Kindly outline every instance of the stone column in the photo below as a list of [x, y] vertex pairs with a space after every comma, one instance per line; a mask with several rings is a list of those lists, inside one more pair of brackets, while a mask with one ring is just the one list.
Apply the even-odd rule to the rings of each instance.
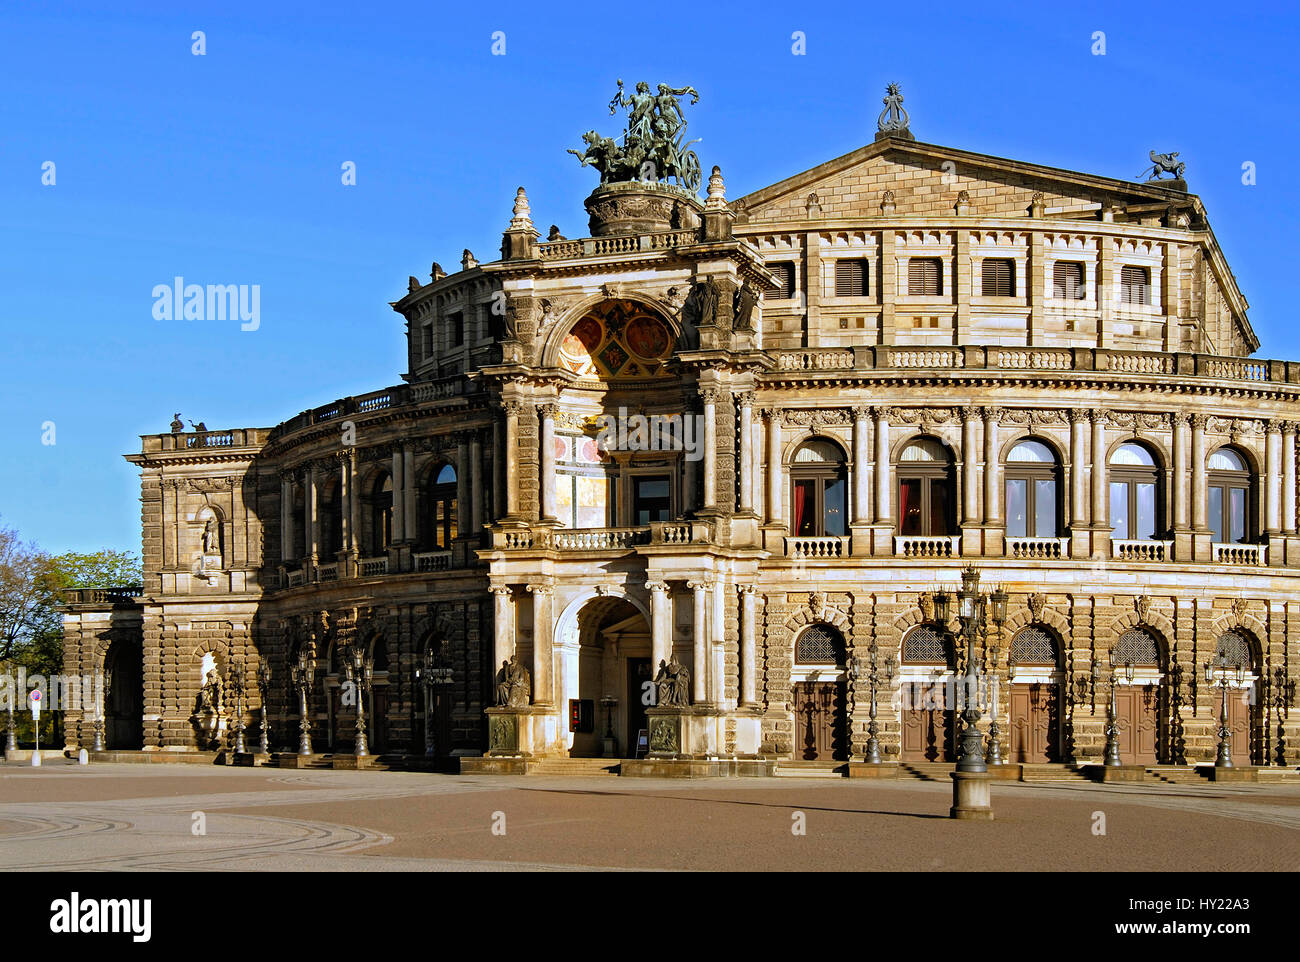
[[1281, 421], [1270, 419], [1266, 423], [1265, 467], [1266, 471], [1265, 494], [1265, 517], [1268, 536], [1280, 535], [1281, 529], [1281, 440]]
[[739, 504], [738, 509], [740, 513], [751, 513], [753, 509], [753, 484], [754, 480], [752, 443], [752, 406], [756, 395], [752, 392], [743, 392], [738, 395], [740, 421], [739, 432]]
[[669, 599], [669, 585], [664, 581], [646, 581], [646, 587], [650, 594], [651, 608], [650, 622], [652, 651], [652, 674], [657, 673], [660, 663], [670, 660], [672, 646], [671, 627], [671, 611]]
[[853, 411], [853, 439], [854, 485], [852, 518], [854, 523], [866, 524], [871, 521], [869, 501], [868, 470], [869, 458], [868, 437], [870, 410], [867, 406], [854, 406]]
[[1091, 510], [1093, 527], [1109, 527], [1109, 518], [1106, 512], [1106, 495], [1107, 473], [1105, 443], [1105, 428], [1107, 420], [1106, 412], [1096, 410], [1089, 412], [1092, 421], [1091, 472], [1092, 503]]
[[979, 467], [976, 455], [979, 409], [973, 406], [965, 406], [961, 409], [963, 438], [963, 525], [978, 525], [982, 520], [979, 511]]
[[515, 633], [514, 610], [511, 588], [507, 585], [493, 584], [490, 589], [494, 597], [494, 634], [492, 671], [494, 676], [504, 662], [515, 654]]
[[478, 541], [481, 537], [483, 522], [482, 456], [480, 436], [478, 430], [471, 434], [469, 449], [469, 487], [470, 493], [469, 530], [468, 534]]
[[1069, 413], [1071, 425], [1071, 475], [1070, 498], [1070, 523], [1072, 528], [1080, 528], [1087, 523], [1086, 488], [1086, 452], [1087, 411], [1072, 409]]
[[292, 560], [294, 536], [293, 523], [293, 486], [291, 473], [282, 473], [281, 478], [281, 548], [280, 557], [283, 562], [288, 562]]
[[505, 492], [506, 488], [505, 465], [510, 460], [507, 445], [504, 418], [493, 420], [492, 474], [493, 492], [492, 505], [494, 514], [500, 516], [505, 510], [506, 496]]
[[740, 684], [740, 705], [745, 706], [753, 706], [757, 704], [756, 690], [757, 686], [756, 592], [756, 587], [752, 585], [740, 585], [741, 597], [740, 639], [741, 643]]
[[530, 584], [526, 587], [533, 595], [533, 704], [549, 706], [553, 704], [553, 657], [552, 586], [548, 584]]
[[717, 440], [716, 407], [722, 392], [716, 389], [710, 388], [702, 391], [704, 426], [704, 443], [702, 507], [706, 510], [716, 509], [717, 499], [716, 483], [717, 465]]
[[1297, 531], [1296, 446], [1296, 423], [1287, 421], [1282, 424], [1283, 433], [1282, 438], [1282, 510], [1281, 527], [1285, 534], [1294, 535]]
[[505, 510], [508, 517], [517, 518], [519, 513], [519, 479], [517, 450], [519, 431], [519, 418], [524, 405], [518, 401], [507, 401], [502, 404], [505, 417], [504, 440], [504, 449], [500, 452], [505, 493]]
[[1173, 417], [1173, 473], [1171, 497], [1174, 527], [1178, 530], [1189, 527], [1187, 462], [1188, 458], [1186, 433], [1187, 419], [1186, 414], [1176, 413]]
[[890, 418], [892, 408], [876, 407], [874, 411], [876, 416], [875, 433], [876, 448], [874, 465], [876, 490], [875, 507], [875, 522], [880, 525], [892, 522], [890, 457], [889, 446]]
[[415, 541], [418, 537], [418, 518], [416, 510], [416, 481], [414, 469], [414, 451], [409, 442], [403, 442], [402, 446], [403, 468], [403, 512], [405, 520], [404, 538], [409, 541]]
[[725, 700], [725, 654], [723, 644], [725, 625], [725, 587], [722, 579], [713, 582], [710, 639], [710, 700], [714, 705], [722, 706]]
[[361, 553], [361, 505], [362, 499], [359, 484], [359, 469], [357, 456], [354, 450], [348, 453], [346, 469], [350, 492], [349, 511], [351, 540], [347, 547], [357, 554]]
[[352, 486], [351, 471], [352, 454], [348, 451], [338, 454], [340, 504], [339, 509], [341, 536], [340, 548], [345, 551], [351, 548], [353, 535], [351, 505], [354, 495]]
[[556, 469], [554, 435], [554, 418], [558, 408], [555, 404], [548, 403], [537, 406], [542, 421], [539, 434], [540, 510], [540, 518], [544, 521], [556, 521]]
[[768, 524], [779, 525], [784, 521], [781, 460], [781, 411], [776, 408], [767, 408], [762, 413], [767, 419], [767, 442], [766, 446], [768, 494], [767, 499]]
[[694, 637], [692, 670], [693, 674], [693, 701], [698, 704], [706, 702], [707, 697], [708, 666], [709, 660], [709, 626], [707, 620], [707, 595], [709, 584], [703, 581], [690, 581], [687, 586], [694, 592]]
[[469, 451], [469, 440], [467, 432], [458, 432], [456, 436], [457, 448], [456, 462], [457, 496], [456, 538], [467, 537], [471, 510], [470, 502], [473, 496], [473, 486], [471, 478], [472, 467]]
[[319, 517], [318, 501], [319, 497], [318, 466], [313, 462], [308, 468], [306, 475], [306, 489], [304, 503], [304, 529], [307, 535], [307, 555], [314, 566], [318, 561], [318, 550], [320, 542]]
[[391, 459], [392, 475], [392, 540], [397, 541], [405, 538], [406, 525], [405, 518], [405, 496], [404, 461], [401, 445], [396, 443], [393, 448]]
[[1191, 500], [1193, 527], [1195, 531], [1205, 531], [1208, 527], [1207, 523], [1206, 460], [1205, 437], [1206, 415], [1194, 414], [1190, 416], [1192, 428], [1192, 445], [1191, 449], [1192, 465]]
[[1002, 500], [1000, 488], [1002, 474], [998, 449], [998, 428], [1002, 410], [996, 407], [984, 408], [984, 519], [986, 525], [1002, 524]]

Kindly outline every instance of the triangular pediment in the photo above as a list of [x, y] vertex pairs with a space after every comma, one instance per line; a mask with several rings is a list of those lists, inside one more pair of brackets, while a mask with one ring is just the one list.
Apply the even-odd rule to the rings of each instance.
[[796, 221], [853, 219], [875, 216], [952, 216], [962, 190], [967, 192], [970, 216], [1007, 217], [1029, 216], [1033, 196], [1041, 193], [1045, 217], [1095, 219], [1104, 203], [1120, 208], [1133, 205], [1157, 207], [1167, 205], [1200, 207], [1195, 197], [1170, 188], [1112, 179], [897, 138], [886, 138], [740, 198], [731, 205], [741, 210], [741, 223], [756, 226]]

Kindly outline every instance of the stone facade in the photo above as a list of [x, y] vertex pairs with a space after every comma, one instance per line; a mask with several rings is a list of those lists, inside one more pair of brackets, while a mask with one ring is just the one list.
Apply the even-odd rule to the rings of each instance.
[[[259, 663], [271, 666], [266, 703], [274, 746], [292, 747], [300, 724], [290, 671], [304, 648], [315, 654], [309, 709], [316, 750], [350, 752], [356, 727], [341, 657], [358, 645], [374, 658], [371, 751], [424, 753], [428, 731], [438, 754], [635, 755], [656, 667], [674, 656], [690, 673], [684, 754], [710, 758], [862, 758], [868, 737], [871, 648], [897, 668], [877, 689], [879, 738], [886, 758], [943, 759], [947, 704], [916, 711], [916, 692], [944, 690], [964, 649], [956, 622], [936, 623], [932, 596], [970, 564], [1009, 593], [1008, 619], [978, 642], [976, 656], [1004, 692], [997, 709], [1004, 755], [1018, 745], [1022, 760], [1099, 761], [1111, 681], [1117, 675], [1136, 754], [1179, 764], [1213, 759], [1219, 695], [1203, 671], [1229, 632], [1247, 640], [1242, 722], [1234, 751], [1255, 764], [1294, 765], [1300, 725], [1291, 702], [1300, 651], [1296, 444], [1300, 363], [1259, 359], [1245, 304], [1195, 195], [881, 136], [871, 145], [728, 204], [716, 171], [706, 203], [664, 184], [647, 193], [673, 203], [673, 229], [644, 231], [629, 185], [587, 198], [601, 236], [540, 243], [523, 202], [504, 234], [501, 259], [430, 276], [391, 306], [407, 320], [409, 368], [400, 385], [306, 411], [275, 427], [146, 436], [140, 454], [145, 585], [129, 595], [73, 592], [64, 614], [68, 672], [102, 669], [114, 644], [139, 653], [139, 698], [113, 701], [118, 714], [140, 714], [139, 735], [119, 721], [112, 747], [189, 751], [208, 746], [198, 721], [206, 668], [245, 673], [249, 738], [257, 739]], [[499, 714], [502, 744], [491, 744], [488, 721], [502, 664], [513, 656], [530, 671], [529, 706]], [[1110, 651], [1133, 630], [1154, 644], [1152, 661], [1112, 672]], [[953, 655], [918, 662], [904, 641], [920, 628], [946, 636]], [[1052, 661], [1008, 666], [1031, 627]], [[86, 719], [66, 713], [67, 744], [88, 742]], [[646, 423], [667, 429], [672, 443], [647, 442]], [[1242, 465], [1236, 475], [1211, 458], [1224, 449]], [[1027, 521], [1019, 497], [1032, 486], [1039, 501]], [[745, 291], [759, 298], [746, 322]], [[431, 690], [421, 668], [440, 669]]]

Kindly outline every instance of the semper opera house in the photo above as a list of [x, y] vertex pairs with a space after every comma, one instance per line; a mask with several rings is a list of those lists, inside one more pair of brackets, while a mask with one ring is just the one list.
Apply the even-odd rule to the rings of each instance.
[[[129, 460], [140, 469], [144, 585], [65, 595], [66, 672], [105, 674], [109, 694], [100, 712], [65, 712], [65, 743], [120, 752], [268, 751], [286, 764], [358, 758], [362, 732], [371, 763], [430, 760], [467, 771], [562, 771], [576, 758], [620, 759], [624, 775], [646, 770], [762, 774], [787, 766], [862, 764], [874, 752], [893, 770], [953, 762], [962, 726], [955, 680], [977, 666], [990, 761], [1071, 777], [1115, 747], [1123, 766], [1195, 766], [1213, 762], [1223, 742], [1237, 768], [1295, 768], [1300, 742], [1293, 695], [1300, 670], [1300, 533], [1296, 530], [1300, 362], [1260, 359], [1244, 296], [1175, 155], [1153, 155], [1152, 179], [1128, 182], [917, 141], [893, 86], [872, 143], [733, 200], [684, 145], [683, 89], [622, 93], [629, 128], [616, 140], [589, 133], [579, 159], [601, 176], [586, 202], [587, 237], [539, 227], [520, 187], [497, 257], [419, 279], [391, 306], [405, 322], [409, 362], [399, 384], [308, 409], [276, 425], [147, 435]], [[962, 578], [980, 583], [979, 620], [958, 619]]]

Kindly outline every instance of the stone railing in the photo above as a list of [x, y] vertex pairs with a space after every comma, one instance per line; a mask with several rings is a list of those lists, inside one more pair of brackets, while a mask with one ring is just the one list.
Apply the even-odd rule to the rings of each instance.
[[1267, 546], [1235, 543], [1212, 543], [1212, 558], [1215, 563], [1242, 565], [1262, 565], [1266, 563]]
[[388, 556], [380, 556], [369, 558], [361, 558], [358, 563], [358, 569], [359, 575], [364, 577], [387, 574], [388, 570]]
[[76, 587], [64, 589], [59, 593], [62, 605], [111, 605], [121, 603], [128, 603], [143, 593], [143, 585], [131, 585], [111, 588], [80, 588]]
[[1164, 562], [1172, 559], [1172, 541], [1142, 540], [1113, 540], [1111, 541], [1112, 549], [1112, 558], [1116, 560], [1146, 562]]
[[617, 549], [626, 549], [639, 544], [648, 544], [650, 540], [650, 528], [646, 527], [624, 528], [563, 529], [555, 530], [552, 537], [553, 547], [558, 550], [575, 551]]
[[1007, 537], [1005, 554], [1010, 558], [1050, 560], [1068, 557], [1069, 538], [1049, 538]]
[[237, 445], [236, 431], [222, 431], [220, 432], [200, 432], [193, 434], [178, 435], [184, 438], [185, 447], [190, 449], [197, 448], [229, 447]]
[[795, 560], [809, 560], [836, 559], [846, 557], [850, 554], [850, 539], [846, 537], [832, 536], [820, 537], [791, 537], [785, 539], [785, 554]]
[[815, 349], [813, 350], [789, 351], [779, 352], [777, 359], [778, 367], [782, 370], [839, 370], [852, 369], [855, 365], [855, 355], [851, 349]]
[[538, 243], [537, 250], [539, 259], [548, 261], [646, 251], [668, 250], [697, 243], [699, 238], [698, 232], [694, 230], [679, 230], [635, 235], [620, 235]]
[[416, 571], [421, 572], [431, 572], [448, 570], [451, 566], [452, 558], [452, 552], [448, 550], [428, 551], [413, 554]]
[[679, 545], [707, 543], [713, 539], [713, 527], [710, 523], [699, 521], [679, 521], [675, 522], [653, 522], [649, 525], [650, 531], [650, 545]]
[[1300, 362], [1224, 357], [1185, 353], [1116, 350], [1107, 348], [1064, 348], [967, 345], [948, 347], [930, 347], [923, 345], [866, 345], [862, 346], [774, 350], [775, 368], [766, 377], [824, 370], [878, 371], [883, 370], [987, 370], [1098, 373], [1110, 372], [1122, 374], [1157, 376], [1194, 376], [1226, 380], [1300, 384]]
[[951, 558], [960, 556], [960, 536], [894, 536], [894, 552], [896, 556], [911, 558]]
[[306, 579], [306, 574], [304, 568], [298, 568], [287, 571], [287, 587], [297, 587], [303, 585]]
[[320, 582], [338, 581], [340, 573], [340, 565], [337, 563], [318, 565], [316, 569], [316, 579]]

